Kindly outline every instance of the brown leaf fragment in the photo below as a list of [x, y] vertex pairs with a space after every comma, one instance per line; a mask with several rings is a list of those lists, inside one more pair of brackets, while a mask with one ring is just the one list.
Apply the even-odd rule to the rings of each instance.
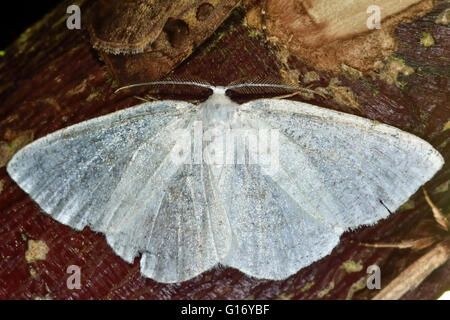
[[154, 0], [134, 0], [112, 1], [98, 1], [92, 10], [93, 13], [90, 20], [89, 30], [93, 47], [108, 53], [118, 54], [125, 53], [138, 53], [143, 52], [146, 46], [154, 41], [160, 34], [170, 14], [175, 11], [177, 5], [176, 1]]
[[441, 227], [445, 230], [448, 231], [448, 220], [442, 213], [435, 205], [431, 200], [425, 188], [423, 188], [424, 195], [427, 202], [431, 208], [433, 213], [434, 218], [439, 225]]
[[92, 45], [100, 51], [101, 56], [111, 72], [120, 84], [125, 84], [156, 80], [168, 73], [191, 54], [197, 46], [207, 39], [228, 16], [235, 7], [239, 4], [240, 0], [179, 0], [175, 1], [155, 0], [140, 0], [100, 1], [91, 10], [89, 29]]
[[409, 249], [413, 249], [418, 250], [426, 248], [430, 246], [436, 242], [437, 241], [436, 237], [430, 236], [431, 237], [426, 237], [419, 239], [411, 240], [407, 240], [396, 243], [359, 243], [359, 245], [368, 247], [381, 248], [386, 248]]

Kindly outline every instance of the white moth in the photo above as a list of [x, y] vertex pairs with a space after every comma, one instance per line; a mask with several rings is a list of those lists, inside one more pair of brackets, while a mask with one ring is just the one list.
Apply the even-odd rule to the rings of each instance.
[[375, 223], [397, 209], [441, 168], [444, 162], [442, 157], [430, 144], [419, 138], [395, 128], [359, 117], [314, 106], [306, 103], [273, 99], [261, 99], [242, 104], [235, 103], [225, 95], [226, 90], [244, 86], [264, 86], [253, 84], [217, 87], [192, 82], [182, 83], [210, 88], [214, 92], [206, 101], [197, 105], [181, 101], [162, 101], [145, 103], [71, 126], [43, 137], [21, 149], [7, 165], [8, 173], [44, 211], [60, 222], [79, 230], [86, 226], [105, 235], [108, 243], [119, 256], [130, 263], [141, 253], [140, 268], [142, 274], [159, 282], [170, 283], [188, 280], [219, 264], [236, 268], [253, 277], [268, 279], [284, 279], [330, 253], [344, 231]]

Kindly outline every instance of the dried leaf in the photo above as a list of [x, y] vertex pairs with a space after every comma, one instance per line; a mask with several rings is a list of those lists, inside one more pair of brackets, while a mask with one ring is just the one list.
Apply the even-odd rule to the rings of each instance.
[[427, 202], [431, 208], [435, 219], [438, 224], [445, 230], [448, 231], [448, 220], [434, 204], [431, 200], [425, 188], [423, 188], [424, 195]]

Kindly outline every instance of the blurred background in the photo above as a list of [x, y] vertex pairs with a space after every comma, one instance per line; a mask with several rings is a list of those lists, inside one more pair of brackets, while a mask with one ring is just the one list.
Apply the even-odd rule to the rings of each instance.
[[3, 50], [21, 34], [27, 28], [42, 18], [42, 16], [51, 11], [61, 0], [46, 0], [44, 1], [9, 1], [8, 4], [2, 3], [4, 7], [0, 11], [0, 26], [1, 30], [0, 45], [0, 50]]

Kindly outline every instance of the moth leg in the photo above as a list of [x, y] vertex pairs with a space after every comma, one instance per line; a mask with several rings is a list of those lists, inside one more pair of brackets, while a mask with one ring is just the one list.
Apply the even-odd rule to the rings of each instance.
[[144, 102], [150, 102], [157, 101], [158, 99], [154, 97], [149, 95], [145, 95], [144, 97], [136, 96], [132, 96], [135, 98]]

